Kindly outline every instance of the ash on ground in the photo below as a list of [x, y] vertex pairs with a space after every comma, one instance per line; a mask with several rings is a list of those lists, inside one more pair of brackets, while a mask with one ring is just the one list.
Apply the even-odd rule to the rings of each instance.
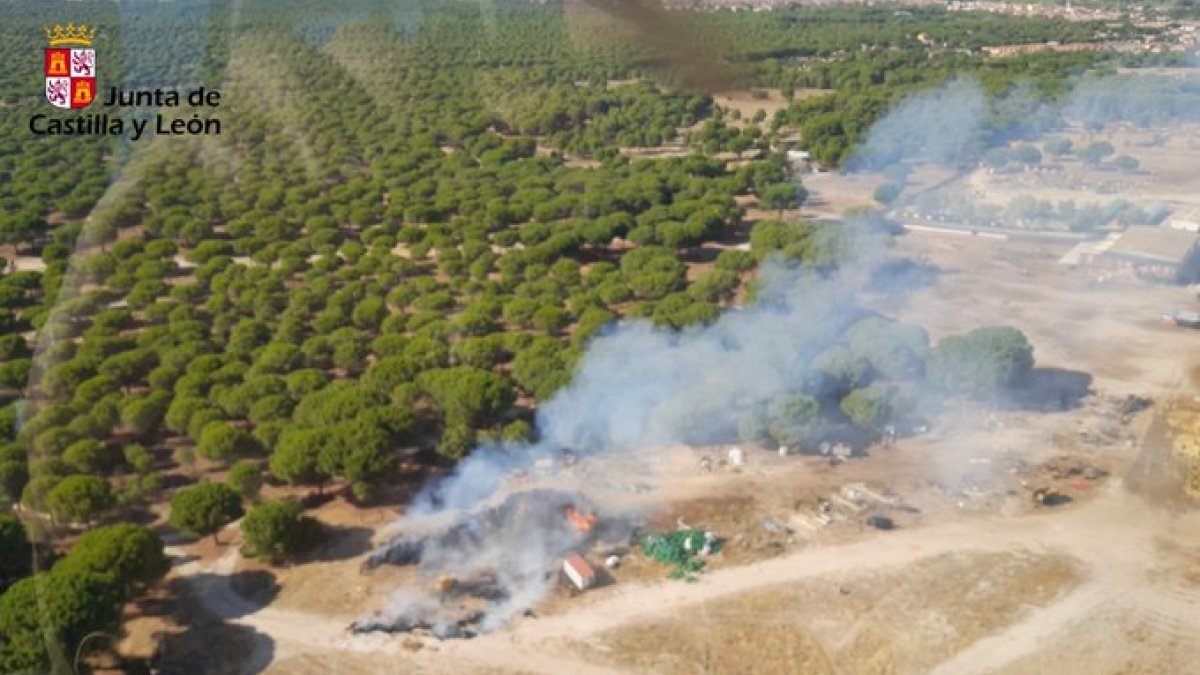
[[366, 572], [383, 565], [417, 565], [419, 582], [396, 591], [385, 608], [349, 627], [353, 633], [426, 631], [440, 638], [463, 638], [496, 629], [513, 616], [529, 611], [558, 581], [564, 555], [587, 550], [602, 542], [628, 542], [633, 528], [626, 519], [598, 517], [587, 499], [581, 494], [545, 489], [514, 493], [498, 506], [464, 514], [441, 527], [418, 534], [400, 533], [375, 551], [363, 565]]

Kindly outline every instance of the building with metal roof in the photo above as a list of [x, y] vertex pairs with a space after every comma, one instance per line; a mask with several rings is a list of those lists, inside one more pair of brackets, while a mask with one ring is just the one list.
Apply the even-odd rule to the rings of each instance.
[[1162, 281], [1186, 283], [1196, 279], [1200, 266], [1200, 233], [1168, 227], [1142, 226], [1132, 226], [1118, 236], [1105, 241], [1092, 252], [1083, 254], [1083, 262], [1092, 266], [1118, 271], [1127, 270], [1143, 278]]

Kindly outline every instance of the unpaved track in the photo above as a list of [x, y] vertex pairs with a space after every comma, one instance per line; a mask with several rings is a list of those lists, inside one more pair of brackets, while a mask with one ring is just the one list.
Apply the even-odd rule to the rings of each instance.
[[[1005, 665], [1051, 646], [1058, 632], [1101, 615], [1133, 614], [1151, 617], [1166, 630], [1180, 632], [1200, 630], [1200, 594], [1183, 593], [1152, 581], [1150, 573], [1160, 563], [1156, 540], [1169, 534], [1176, 517], [1148, 505], [1113, 480], [1093, 501], [1018, 518], [990, 517], [963, 522], [874, 535], [853, 544], [812, 549], [741, 567], [722, 569], [703, 575], [697, 584], [665, 582], [624, 586], [615, 593], [560, 615], [520, 620], [505, 630], [474, 639], [438, 643], [437, 648], [404, 655], [425, 672], [465, 672], [487, 668], [521, 672], [589, 675], [614, 671], [582, 659], [562, 646], [566, 639], [584, 640], [635, 621], [687, 612], [691, 605], [724, 596], [827, 576], [833, 578], [900, 567], [926, 557], [958, 551], [999, 551], [1021, 549], [1067, 554], [1078, 560], [1086, 581], [1051, 604], [1028, 612], [1019, 622], [971, 646], [932, 671], [944, 675], [1002, 670]], [[199, 595], [212, 611], [271, 637], [276, 661], [300, 654], [346, 650], [394, 658], [399, 652], [400, 639], [381, 635], [359, 637], [348, 634], [344, 620], [268, 607], [256, 609], [212, 576], [203, 576]], [[219, 573], [232, 571], [237, 553], [230, 551], [209, 571], [191, 563], [178, 571], [185, 576], [206, 571]], [[336, 592], [337, 581], [331, 580], [331, 592]]]
[[515, 667], [533, 672], [569, 672], [578, 666], [565, 655], [551, 668], [540, 667], [553, 644], [561, 638], [582, 639], [637, 620], [670, 614], [684, 614], [692, 604], [735, 593], [826, 576], [836, 577], [900, 567], [922, 558], [958, 551], [1002, 551], [1020, 548], [1065, 553], [1079, 560], [1087, 579], [1081, 586], [1046, 608], [1032, 612], [1021, 622], [969, 648], [935, 670], [941, 673], [981, 673], [1047, 646], [1057, 629], [1089, 617], [1097, 607], [1119, 599], [1130, 607], [1160, 607], [1176, 620], [1200, 627], [1200, 620], [1191, 604], [1171, 607], [1161, 604], [1158, 591], [1147, 585], [1146, 573], [1155, 566], [1154, 538], [1167, 527], [1170, 519], [1123, 490], [1119, 481], [1112, 481], [1103, 496], [1091, 503], [1016, 519], [993, 518], [878, 535], [849, 545], [808, 550], [748, 566], [723, 569], [704, 575], [698, 584], [665, 583], [624, 588], [620, 594], [562, 616], [521, 623], [506, 631], [453, 645], [446, 651], [485, 665]]

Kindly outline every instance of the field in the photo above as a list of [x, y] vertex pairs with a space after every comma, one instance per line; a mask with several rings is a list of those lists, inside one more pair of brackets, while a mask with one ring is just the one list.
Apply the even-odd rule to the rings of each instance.
[[683, 619], [637, 622], [598, 636], [595, 647], [600, 656], [607, 655], [619, 666], [642, 672], [677, 673], [713, 672], [779, 673], [892, 672], [923, 672], [975, 641], [1007, 626], [1030, 607], [1042, 606], [1069, 592], [1078, 583], [1078, 574], [1069, 558], [1018, 551], [999, 553], [951, 552], [880, 572], [849, 572], [828, 578], [783, 585], [701, 603], [688, 609]]

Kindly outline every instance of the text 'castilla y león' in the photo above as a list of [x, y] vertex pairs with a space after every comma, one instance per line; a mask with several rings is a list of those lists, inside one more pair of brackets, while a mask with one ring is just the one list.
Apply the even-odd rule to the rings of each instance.
[[[219, 135], [222, 131], [220, 118], [210, 115], [204, 115], [198, 110], [189, 115], [177, 115], [158, 112], [151, 116], [136, 115], [127, 117], [100, 111], [66, 117], [53, 114], [41, 113], [30, 116], [29, 130], [36, 135], [90, 135], [127, 136], [135, 141], [149, 135]], [[184, 93], [168, 89], [140, 90], [122, 90], [112, 86], [100, 102], [104, 109], [117, 110], [124, 108], [178, 108], [186, 106], [198, 109], [215, 109], [220, 105], [221, 93], [217, 90], [203, 87]]]

